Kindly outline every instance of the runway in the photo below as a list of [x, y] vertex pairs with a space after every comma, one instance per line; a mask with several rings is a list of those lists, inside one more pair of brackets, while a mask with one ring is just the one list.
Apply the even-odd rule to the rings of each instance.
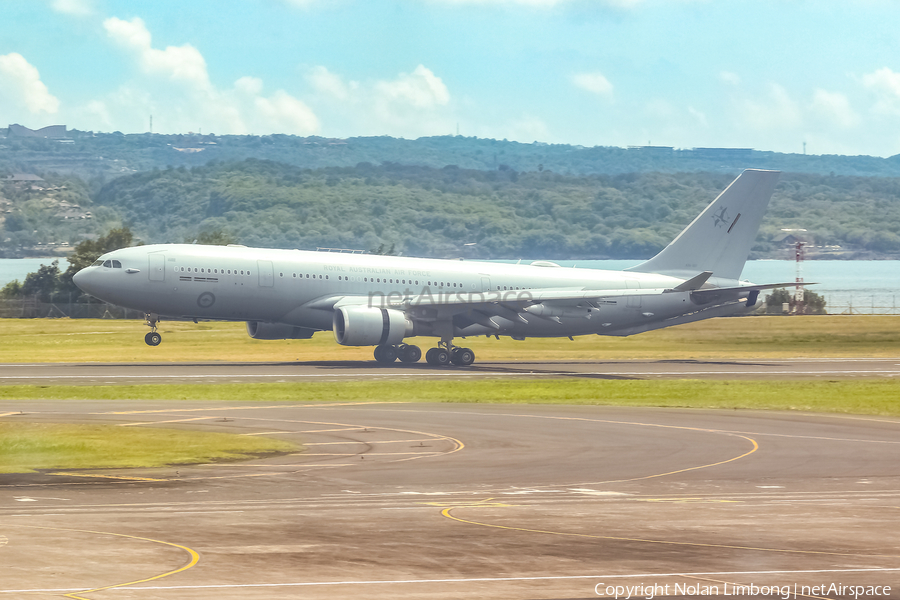
[[[872, 586], [872, 597], [896, 597], [900, 581], [900, 460], [900, 419], [765, 412], [504, 405], [360, 404], [141, 403], [33, 401], [25, 414], [4, 414], [3, 420], [88, 422], [124, 426], [162, 426], [280, 437], [304, 444], [305, 451], [252, 461], [154, 469], [57, 472], [0, 477], [0, 597], [61, 597], [94, 599], [443, 598], [580, 598], [646, 596], [752, 595], [774, 599], [773, 587], [806, 597], [854, 597], [814, 585]], [[0, 415], [22, 408], [0, 403]]]
[[374, 361], [245, 363], [87, 363], [83, 364], [61, 363], [0, 364], [0, 384], [65, 384], [69, 385], [106, 384], [267, 382], [396, 378], [429, 378], [433, 379], [478, 378], [569, 377], [615, 379], [670, 379], [674, 378], [709, 379], [802, 379], [878, 377], [900, 377], [900, 357], [894, 358], [840, 358], [711, 360], [634, 360], [591, 362], [537, 362], [523, 363], [481, 362], [468, 367], [432, 367], [424, 363], [381, 365]]

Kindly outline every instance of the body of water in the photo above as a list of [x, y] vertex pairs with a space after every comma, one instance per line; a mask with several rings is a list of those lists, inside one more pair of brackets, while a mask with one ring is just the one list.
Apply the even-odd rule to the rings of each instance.
[[[0, 259], [0, 287], [4, 286], [8, 283], [17, 279], [20, 283], [24, 281], [27, 274], [37, 271], [41, 265], [49, 265], [53, 262], [54, 258], [28, 258], [24, 259]], [[63, 258], [59, 258], [59, 267], [61, 271], [65, 271], [68, 267], [68, 261]]]
[[[827, 261], [820, 260], [802, 262], [802, 277], [807, 282], [817, 282], [810, 289], [826, 298], [828, 312], [834, 314], [848, 311], [899, 314], [898, 303], [900, 299], [900, 261]], [[787, 260], [748, 261], [741, 277], [756, 283], [792, 283], [796, 276], [796, 262]], [[53, 258], [37, 259], [0, 259], [0, 288], [16, 278], [22, 283], [27, 274], [35, 271], [43, 264], [50, 264]], [[579, 261], [553, 261], [562, 266], [615, 270], [620, 270], [641, 263], [636, 260], [583, 260]], [[65, 270], [69, 263], [64, 259], [60, 259], [60, 270]]]

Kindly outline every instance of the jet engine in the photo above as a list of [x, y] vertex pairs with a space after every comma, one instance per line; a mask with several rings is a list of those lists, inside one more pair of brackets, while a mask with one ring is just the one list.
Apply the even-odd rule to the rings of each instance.
[[256, 321], [247, 321], [246, 323], [249, 336], [254, 339], [265, 340], [298, 339], [310, 339], [316, 330], [307, 328], [294, 326], [282, 323], [267, 323]]
[[335, 310], [333, 321], [333, 328], [335, 339], [339, 344], [348, 346], [393, 345], [399, 343], [405, 337], [413, 334], [413, 325], [401, 311], [372, 307], [342, 307]]

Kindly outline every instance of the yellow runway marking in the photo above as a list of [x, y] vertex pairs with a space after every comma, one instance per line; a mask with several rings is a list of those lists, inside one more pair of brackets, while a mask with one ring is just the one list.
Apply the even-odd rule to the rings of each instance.
[[287, 434], [294, 432], [284, 431], [271, 431], [267, 432], [263, 432], [249, 433], [239, 434], [245, 436], [270, 435]]
[[98, 474], [77, 473], [58, 472], [54, 473], [49, 473], [47, 475], [76, 477], [93, 478], [100, 478], [133, 481], [139, 481], [162, 482], [167, 480], [163, 479], [147, 478], [132, 476], [118, 476]]
[[148, 538], [117, 533], [74, 529], [12, 524], [11, 526], [54, 531], [61, 531], [99, 535], [105, 535], [150, 542], [165, 545], [183, 550], [189, 554], [190, 560], [184, 565], [177, 569], [153, 576], [129, 582], [98, 587], [77, 592], [67, 593], [62, 596], [76, 600], [91, 600], [79, 594], [89, 594], [100, 591], [126, 587], [158, 580], [190, 569], [199, 562], [199, 554], [190, 548], [179, 544]]
[[403, 402], [345, 402], [343, 403], [301, 404], [287, 404], [263, 406], [231, 406], [207, 408], [162, 409], [122, 411], [111, 411], [95, 413], [90, 414], [103, 415], [153, 414], [164, 413], [193, 412], [207, 411], [234, 410], [273, 409], [310, 408], [328, 408], [338, 406], [352, 406], [374, 404], [398, 404]]
[[743, 501], [733, 500], [729, 500], [709, 498], [656, 498], [646, 499], [638, 498], [637, 501], [645, 502], [668, 503], [740, 503]]
[[169, 423], [190, 422], [194, 421], [215, 419], [221, 417], [213, 416], [206, 417], [200, 417], [179, 419], [147, 422], [122, 423], [117, 425], [123, 427], [132, 426], [151, 425]]
[[422, 456], [443, 454], [442, 452], [436, 451], [430, 452], [379, 452], [357, 453], [306, 453], [290, 454], [287, 456], [370, 456], [387, 456], [410, 455], [417, 455]]
[[[309, 430], [299, 430], [292, 433], [322, 433], [331, 432], [354, 431], [358, 431], [362, 433], [358, 427], [347, 427], [343, 428], [333, 429]], [[371, 429], [368, 429], [367, 433], [371, 433], [375, 430]]]
[[23, 414], [19, 411], [14, 411], [16, 412], [8, 412], [0, 414], [0, 417], [12, 416], [13, 415], [18, 415]]
[[635, 538], [566, 532], [562, 532], [516, 527], [473, 521], [454, 516], [450, 513], [457, 508], [473, 508], [478, 506], [473, 504], [468, 504], [445, 508], [440, 512], [443, 516], [452, 520], [467, 524], [510, 531], [515, 531], [569, 537], [663, 545], [692, 547], [715, 548], [791, 554], [878, 558], [900, 558], [900, 556], [893, 555], [847, 553], [807, 550], [798, 550], [719, 544]]
[[369, 441], [361, 440], [352, 440], [332, 442], [307, 443], [303, 446], [343, 445], [341, 444], [378, 444], [401, 443], [407, 443], [431, 441], [437, 441], [452, 438], [440, 437], [432, 437], [434, 438], [403, 440], [373, 440]]

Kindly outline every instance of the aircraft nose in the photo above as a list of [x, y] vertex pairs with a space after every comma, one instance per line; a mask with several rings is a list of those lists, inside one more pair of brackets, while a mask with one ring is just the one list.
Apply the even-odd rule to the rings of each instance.
[[83, 292], [90, 293], [90, 282], [89, 284], [90, 277], [88, 271], [88, 267], [77, 272], [73, 277], [73, 281], [77, 287], [83, 291]]

